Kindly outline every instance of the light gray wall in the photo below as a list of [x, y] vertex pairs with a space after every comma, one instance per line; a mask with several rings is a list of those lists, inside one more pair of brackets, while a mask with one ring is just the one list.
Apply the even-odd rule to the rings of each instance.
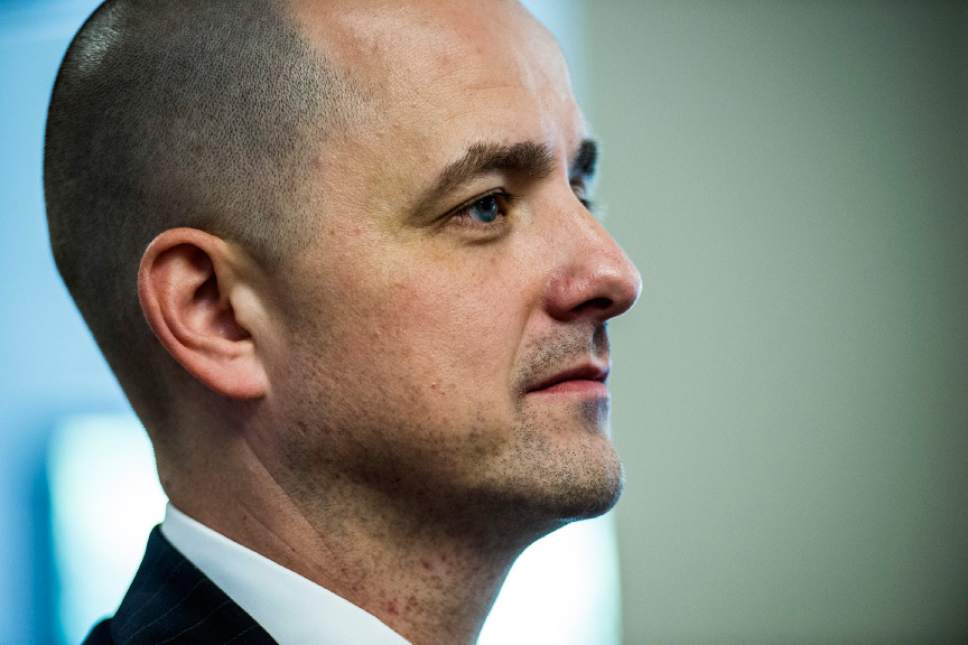
[[586, 10], [588, 112], [606, 149], [599, 195], [607, 207], [606, 223], [637, 262], [644, 276], [644, 295], [632, 314], [614, 323], [614, 434], [627, 466], [627, 491], [618, 508], [626, 643], [968, 643], [968, 81], [968, 9], [965, 2], [595, 0]]

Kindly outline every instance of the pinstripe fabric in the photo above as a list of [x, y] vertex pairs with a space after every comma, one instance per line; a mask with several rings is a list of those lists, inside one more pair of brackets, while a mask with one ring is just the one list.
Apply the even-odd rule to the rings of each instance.
[[113, 619], [104, 621], [95, 627], [83, 645], [161, 645], [165, 644], [248, 645], [274, 645], [275, 641], [200, 571], [178, 552], [164, 537], [159, 528], [155, 527], [150, 534], [144, 559], [126, 595]]

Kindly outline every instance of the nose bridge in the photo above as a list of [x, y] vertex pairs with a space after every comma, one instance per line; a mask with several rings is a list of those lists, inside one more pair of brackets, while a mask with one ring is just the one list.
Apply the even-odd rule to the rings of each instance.
[[560, 211], [554, 228], [557, 232], [554, 241], [558, 260], [548, 288], [547, 297], [549, 311], [556, 317], [562, 319], [585, 315], [595, 317], [603, 321], [627, 311], [636, 301], [641, 290], [641, 278], [637, 268], [600, 221], [572, 197], [575, 207]]

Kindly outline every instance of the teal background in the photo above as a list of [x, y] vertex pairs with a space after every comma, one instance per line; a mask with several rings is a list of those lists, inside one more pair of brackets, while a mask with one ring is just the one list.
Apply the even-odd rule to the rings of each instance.
[[[645, 289], [638, 307], [611, 326], [615, 361], [613, 428], [627, 471], [626, 493], [617, 509], [625, 643], [968, 643], [968, 120], [968, 2], [789, 0], [534, 0], [530, 3], [560, 36], [576, 74], [576, 88], [605, 151], [599, 193], [608, 226], [643, 271]], [[128, 407], [56, 275], [48, 252], [40, 189], [41, 133], [50, 85], [66, 42], [94, 2], [90, 0], [0, 0], [0, 365], [0, 644], [47, 643], [55, 639], [54, 606], [59, 579], [52, 568], [45, 452], [49, 431], [64, 415], [125, 412]]]
[[968, 85], [968, 2], [782, 2], [670, 0], [596, 3], [585, 12], [590, 117], [606, 147], [599, 195], [607, 210], [607, 224], [642, 270], [645, 291], [635, 311], [612, 326], [615, 354], [613, 427], [627, 468], [627, 490], [618, 508], [625, 643], [968, 643]]

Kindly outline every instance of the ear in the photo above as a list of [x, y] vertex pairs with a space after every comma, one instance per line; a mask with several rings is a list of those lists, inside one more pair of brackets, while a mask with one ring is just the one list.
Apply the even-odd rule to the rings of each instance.
[[259, 346], [252, 328], [263, 318], [260, 299], [252, 297], [253, 290], [246, 280], [238, 256], [241, 252], [220, 239], [197, 229], [177, 228], [167, 230], [154, 239], [143, 254], [138, 275], [138, 289], [140, 304], [148, 324], [167, 351], [187, 372], [214, 392], [233, 399], [252, 399], [264, 396], [268, 390], [267, 372], [258, 352]]

